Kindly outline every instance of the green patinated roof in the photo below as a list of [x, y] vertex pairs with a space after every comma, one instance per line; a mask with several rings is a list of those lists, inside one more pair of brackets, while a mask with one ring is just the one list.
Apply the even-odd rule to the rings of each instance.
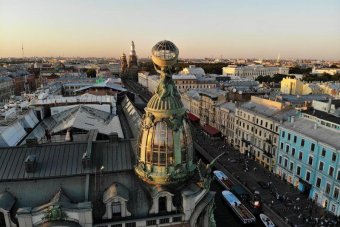
[[180, 99], [176, 97], [170, 96], [165, 97], [162, 99], [156, 94], [155, 93], [148, 103], [147, 107], [150, 109], [159, 110], [171, 110], [183, 108], [183, 105]]
[[102, 77], [99, 77], [97, 81], [96, 80], [96, 84], [98, 84], [104, 82], [105, 82]]

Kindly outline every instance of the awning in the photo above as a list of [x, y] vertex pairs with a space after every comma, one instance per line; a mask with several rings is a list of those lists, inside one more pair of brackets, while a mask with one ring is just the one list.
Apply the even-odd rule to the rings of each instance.
[[217, 129], [209, 125], [206, 125], [203, 129], [208, 133], [213, 136], [220, 136], [221, 134], [221, 132]]
[[188, 113], [188, 115], [189, 119], [193, 122], [196, 122], [200, 120], [199, 118], [194, 115], [190, 113]]

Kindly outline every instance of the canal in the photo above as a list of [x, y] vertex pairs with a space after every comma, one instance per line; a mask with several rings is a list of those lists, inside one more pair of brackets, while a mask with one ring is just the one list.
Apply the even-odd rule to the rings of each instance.
[[[221, 194], [223, 190], [216, 180], [214, 180], [211, 184], [211, 191], [216, 191], [215, 200], [216, 208], [214, 212], [215, 218], [217, 225], [217, 227], [238, 227], [245, 226], [237, 217], [233, 212], [225, 203], [222, 198], [222, 194]], [[258, 222], [250, 226], [263, 227], [264, 227], [263, 223], [260, 220], [258, 216], [256, 216], [257, 221]]]
[[[245, 226], [238, 218], [234, 212], [229, 208], [223, 200], [222, 197], [222, 191], [224, 190], [220, 184], [219, 184], [215, 179], [211, 184], [210, 190], [216, 192], [215, 199], [216, 208], [214, 212], [216, 224], [217, 224], [217, 227], [241, 227]], [[253, 227], [264, 227], [264, 225], [260, 220], [258, 215], [255, 215], [256, 219], [256, 223], [251, 225]], [[205, 159], [196, 149], [195, 154], [199, 161], [200, 157], [204, 163], [208, 163], [206, 159]]]

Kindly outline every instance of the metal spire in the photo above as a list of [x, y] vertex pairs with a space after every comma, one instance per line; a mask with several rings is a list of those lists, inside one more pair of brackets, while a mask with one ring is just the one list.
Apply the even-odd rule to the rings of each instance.
[[22, 53], [24, 59], [24, 52], [23, 41], [22, 43]]

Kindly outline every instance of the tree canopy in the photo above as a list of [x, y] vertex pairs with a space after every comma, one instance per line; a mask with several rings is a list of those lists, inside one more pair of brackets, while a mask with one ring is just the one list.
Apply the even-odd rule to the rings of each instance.
[[289, 70], [289, 74], [308, 74], [312, 72], [312, 68], [308, 67], [310, 68], [301, 68], [297, 66], [293, 67], [290, 67]]
[[[283, 80], [282, 79], [287, 77], [287, 75], [281, 74], [275, 74], [273, 77], [269, 76], [270, 75], [264, 76], [261, 75], [256, 78], [256, 82], [257, 81], [260, 83], [264, 82], [267, 83], [273, 82], [275, 83], [279, 83]], [[294, 76], [290, 76], [288, 77], [295, 78], [295, 76]]]
[[91, 68], [92, 69], [88, 69], [86, 72], [87, 76], [90, 77], [96, 77], [96, 73], [97, 73], [95, 69]]

